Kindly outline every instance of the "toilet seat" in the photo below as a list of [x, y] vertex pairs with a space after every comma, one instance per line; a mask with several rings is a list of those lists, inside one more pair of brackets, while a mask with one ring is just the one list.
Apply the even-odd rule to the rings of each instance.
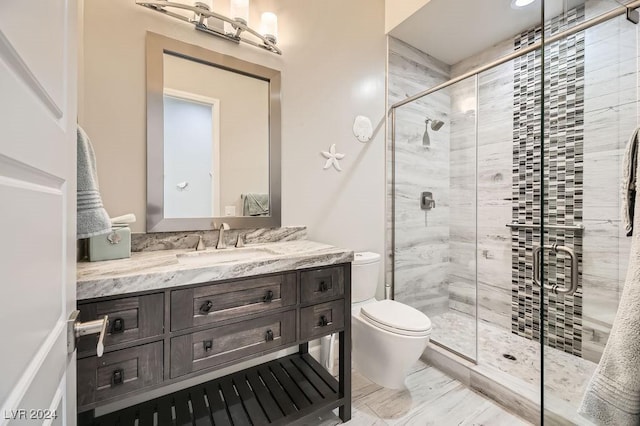
[[429, 336], [432, 327], [430, 319], [424, 314], [416, 309], [409, 306], [393, 300], [384, 300], [366, 304], [360, 308], [361, 318], [375, 326], [392, 333], [408, 336], [418, 337]]

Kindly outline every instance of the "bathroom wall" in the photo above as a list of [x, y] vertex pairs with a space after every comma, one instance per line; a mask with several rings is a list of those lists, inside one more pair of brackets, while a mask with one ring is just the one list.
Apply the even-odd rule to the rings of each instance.
[[[512, 136], [512, 104], [507, 101], [512, 99], [513, 85], [509, 74], [504, 75], [504, 65], [481, 74], [477, 79], [478, 91], [476, 98], [476, 78], [469, 78], [453, 86], [452, 95], [451, 175], [450, 179], [452, 204], [450, 220], [451, 232], [451, 261], [449, 266], [450, 282], [449, 289], [451, 309], [472, 315], [476, 313], [476, 298], [479, 319], [509, 326], [511, 315], [511, 284], [510, 273], [511, 255], [505, 242], [510, 241], [510, 234], [504, 226], [509, 220], [510, 210], [512, 155], [510, 147]], [[452, 66], [452, 76], [457, 76], [498, 56], [506, 47], [504, 42], [486, 51]], [[510, 148], [504, 150], [505, 143]], [[477, 277], [477, 292], [475, 287]]]
[[385, 33], [389, 33], [394, 28], [429, 2], [431, 0], [405, 0], [401, 1], [393, 0], [385, 0]]
[[[134, 212], [139, 220], [133, 229], [139, 232], [145, 229], [146, 158], [145, 123], [145, 31], [152, 31], [282, 71], [282, 225], [306, 225], [311, 239], [359, 250], [383, 252], [385, 192], [384, 160], [385, 72], [386, 46], [384, 32], [384, 0], [323, 1], [253, 0], [251, 8], [251, 23], [259, 22], [259, 13], [269, 10], [277, 13], [279, 20], [279, 45], [284, 53], [281, 57], [246, 45], [239, 46], [196, 32], [192, 26], [165, 17], [136, 5], [131, 0], [115, 0], [108, 2], [84, 2], [84, 33], [79, 122], [86, 128], [95, 146], [101, 189], [105, 205], [111, 215]], [[353, 137], [351, 130], [355, 115], [370, 116], [376, 130], [374, 138], [364, 145]], [[333, 169], [323, 170], [325, 159], [320, 155], [334, 143], [345, 158], [341, 161], [342, 173]], [[225, 1], [217, 3], [225, 11]]]
[[[630, 136], [639, 123], [638, 98], [638, 26], [630, 23], [622, 16], [611, 21], [587, 30], [585, 34], [584, 141], [584, 188], [583, 217], [584, 225], [582, 278], [583, 296], [583, 358], [598, 362], [607, 341], [616, 312], [626, 276], [629, 257], [631, 238], [625, 236], [624, 229], [620, 219], [620, 179], [624, 149]], [[598, 8], [610, 7], [605, 2], [591, 0], [587, 5], [587, 14], [598, 13]]]
[[[446, 311], [448, 305], [447, 280], [449, 256], [449, 133], [452, 126], [449, 119], [450, 97], [448, 90], [436, 94], [411, 103], [396, 110], [395, 173], [395, 250], [391, 258], [391, 198], [388, 203], [388, 220], [387, 224], [388, 244], [387, 256], [388, 270], [391, 271], [391, 262], [395, 262], [395, 299], [407, 303], [431, 316]], [[388, 102], [391, 105], [428, 87], [436, 85], [449, 79], [449, 66], [393, 37], [389, 37]], [[429, 147], [422, 146], [426, 117], [445, 121], [443, 127], [438, 131], [429, 130], [431, 142]], [[429, 211], [420, 210], [420, 194], [424, 191], [432, 192], [437, 207]], [[391, 137], [388, 140], [388, 196], [391, 197]], [[388, 273], [387, 282], [391, 283], [391, 277]]]

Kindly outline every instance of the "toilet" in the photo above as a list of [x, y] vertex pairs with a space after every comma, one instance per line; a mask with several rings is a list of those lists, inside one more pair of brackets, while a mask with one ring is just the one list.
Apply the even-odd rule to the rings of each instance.
[[377, 253], [363, 252], [355, 254], [352, 266], [352, 354], [353, 366], [355, 370], [377, 384], [387, 388], [400, 389], [405, 386], [405, 379], [409, 370], [422, 354], [428, 344], [431, 332], [431, 321], [426, 315], [414, 308], [393, 300], [375, 300], [381, 256]]

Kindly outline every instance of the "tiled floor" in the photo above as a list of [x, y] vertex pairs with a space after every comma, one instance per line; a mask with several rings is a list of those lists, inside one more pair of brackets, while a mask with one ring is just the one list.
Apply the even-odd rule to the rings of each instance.
[[[541, 377], [541, 359], [540, 344], [513, 334], [503, 329], [480, 321], [478, 325], [479, 340], [478, 364], [492, 367], [524, 382], [522, 386], [530, 386], [532, 393], [539, 393]], [[596, 364], [592, 362], [549, 347], [544, 347], [544, 368], [545, 398], [552, 398], [556, 401], [564, 402], [563, 411], [567, 411], [568, 416], [576, 413], [589, 380], [596, 368]], [[445, 345], [456, 344], [458, 349], [472, 356], [474, 352], [475, 342], [475, 319], [454, 310], [432, 318], [433, 328], [432, 338]], [[508, 360], [502, 355], [506, 353], [515, 356], [515, 360]]]
[[[435, 425], [439, 426], [456, 425], [517, 426], [530, 424], [506, 411], [487, 398], [469, 389], [459, 382], [419, 360], [406, 381], [407, 388], [402, 390], [392, 390], [378, 386], [354, 371], [352, 375], [352, 399], [353, 403], [352, 418], [346, 425], [359, 426], [409, 425]], [[319, 426], [331, 426], [341, 423], [333, 412], [308, 425]]]

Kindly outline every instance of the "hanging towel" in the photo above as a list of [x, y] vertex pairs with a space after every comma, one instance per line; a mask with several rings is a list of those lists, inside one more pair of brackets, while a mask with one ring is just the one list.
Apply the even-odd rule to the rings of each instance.
[[108, 233], [111, 231], [111, 222], [109, 216], [103, 206], [99, 191], [96, 160], [92, 145], [89, 138], [82, 128], [78, 125], [77, 134], [77, 238], [80, 239]]
[[269, 194], [249, 193], [244, 195], [243, 210], [243, 216], [265, 216], [269, 215]]
[[[579, 412], [600, 425], [624, 426], [629, 425], [640, 425], [640, 232], [636, 232], [632, 238], [629, 264], [624, 287], [619, 306], [608, 341], [599, 364], [586, 390]], [[630, 182], [623, 182], [623, 187], [635, 188], [638, 174], [637, 148], [628, 147], [625, 157], [623, 174]], [[630, 219], [635, 229], [640, 229], [640, 213], [633, 218], [633, 211], [640, 212], [640, 198], [634, 195], [633, 208], [625, 205], [624, 214], [631, 213]], [[630, 141], [633, 146], [637, 144], [637, 129]], [[621, 195], [626, 202], [629, 193], [625, 192]], [[629, 169], [630, 162], [636, 165], [633, 169]], [[629, 174], [634, 178], [628, 178]]]
[[640, 128], [637, 128], [632, 134], [627, 144], [623, 160], [622, 181], [622, 211], [624, 228], [627, 236], [631, 236], [633, 231], [633, 222], [636, 193], [636, 177], [638, 158], [637, 152], [638, 150], [638, 139]]

